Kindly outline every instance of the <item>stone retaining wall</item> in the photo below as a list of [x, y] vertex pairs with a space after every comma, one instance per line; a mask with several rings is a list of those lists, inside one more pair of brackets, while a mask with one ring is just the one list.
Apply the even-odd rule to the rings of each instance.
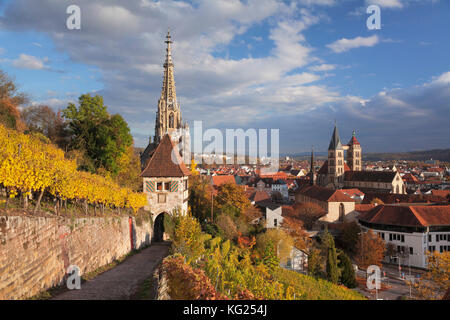
[[138, 219], [133, 218], [130, 229], [129, 217], [81, 218], [72, 219], [57, 217], [50, 217], [0, 216], [0, 299], [26, 299], [54, 286], [64, 283], [65, 273], [70, 264], [80, 267], [81, 275], [95, 270], [129, 253], [133, 245], [136, 250], [150, 244], [153, 232], [150, 220]]

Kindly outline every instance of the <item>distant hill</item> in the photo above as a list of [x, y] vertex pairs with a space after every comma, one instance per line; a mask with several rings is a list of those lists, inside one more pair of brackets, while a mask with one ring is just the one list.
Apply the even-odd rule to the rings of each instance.
[[[436, 150], [415, 151], [409, 152], [387, 153], [363, 153], [363, 161], [381, 161], [398, 160], [421, 161], [430, 160], [430, 159], [443, 161], [444, 162], [450, 162], [450, 149], [434, 149]], [[304, 160], [310, 160], [310, 152], [304, 152], [304, 153], [280, 155], [283, 157], [286, 155], [299, 161]], [[316, 160], [323, 160], [327, 159], [327, 152], [315, 152], [314, 155]]]
[[363, 160], [368, 161], [381, 161], [398, 160], [421, 161], [430, 160], [430, 159], [443, 161], [446, 162], [450, 162], [450, 149], [434, 149], [436, 150], [416, 151], [411, 152], [391, 153], [363, 153]]

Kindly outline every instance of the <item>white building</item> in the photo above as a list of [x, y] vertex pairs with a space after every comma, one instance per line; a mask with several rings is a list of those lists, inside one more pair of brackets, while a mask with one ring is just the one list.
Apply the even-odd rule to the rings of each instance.
[[[360, 215], [358, 219], [363, 231], [371, 230], [376, 233], [385, 241], [386, 245], [390, 244], [394, 246], [396, 252], [395, 256], [400, 256], [400, 264], [423, 268], [427, 268], [427, 252], [431, 251], [443, 252], [450, 251], [450, 205], [411, 206], [395, 205], [379, 205], [368, 212]], [[385, 259], [389, 262], [389, 256]]]
[[281, 225], [283, 221], [282, 210], [282, 206], [275, 204], [270, 201], [264, 201], [257, 203], [257, 207], [263, 208], [263, 217], [265, 220], [265, 226], [267, 229], [274, 228], [279, 228]]
[[272, 193], [276, 192], [280, 192], [280, 193], [284, 200], [288, 200], [289, 198], [288, 187], [286, 182], [282, 180], [278, 180], [272, 183]]

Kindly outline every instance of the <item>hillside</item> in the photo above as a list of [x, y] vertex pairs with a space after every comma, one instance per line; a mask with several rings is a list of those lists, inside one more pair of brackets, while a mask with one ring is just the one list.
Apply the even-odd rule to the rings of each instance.
[[419, 151], [396, 153], [363, 153], [363, 160], [368, 161], [381, 161], [398, 160], [421, 161], [430, 160], [430, 159], [443, 161], [446, 162], [450, 162], [450, 149], [436, 149], [434, 150]]

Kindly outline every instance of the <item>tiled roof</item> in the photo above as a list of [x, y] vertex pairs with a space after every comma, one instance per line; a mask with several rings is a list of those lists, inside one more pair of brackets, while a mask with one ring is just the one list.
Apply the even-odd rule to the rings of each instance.
[[355, 181], [374, 182], [378, 182], [391, 183], [394, 179], [397, 173], [398, 172], [384, 171], [349, 171], [345, 172], [344, 180], [347, 181]]
[[182, 177], [191, 175], [183, 162], [169, 135], [166, 134], [161, 141], [152, 155], [146, 166], [142, 172], [140, 176], [143, 177]]
[[359, 212], [360, 213], [367, 212], [371, 210], [375, 207], [375, 204], [355, 204], [355, 211]]
[[257, 203], [261, 201], [269, 200], [271, 199], [270, 195], [266, 192], [264, 191], [260, 191], [258, 190], [254, 192], [249, 196], [249, 200], [253, 202]]
[[348, 189], [342, 189], [342, 192], [347, 195], [351, 197], [363, 197], [365, 194], [360, 190], [356, 188], [350, 188]]
[[333, 202], [356, 202], [348, 196], [344, 194], [341, 190], [334, 190], [314, 185], [312, 186], [305, 186], [297, 192], [306, 196], [320, 201]]
[[442, 203], [446, 202], [446, 199], [440, 196], [419, 194], [416, 195], [412, 194], [392, 194], [376, 192], [367, 192], [362, 203], [370, 203], [373, 199], [378, 198], [386, 204], [405, 203]]
[[216, 176], [212, 176], [212, 181], [214, 186], [219, 186], [223, 184], [231, 183], [232, 184], [236, 184], [235, 179], [236, 178], [232, 175], [214, 175]]
[[379, 205], [370, 211], [361, 215], [358, 220], [360, 220], [372, 223], [390, 225], [420, 227], [450, 225], [450, 205], [442, 206], [409, 206], [387, 205]]
[[439, 196], [445, 198], [449, 195], [450, 195], [450, 190], [433, 190], [431, 191], [432, 195], [437, 196]]

